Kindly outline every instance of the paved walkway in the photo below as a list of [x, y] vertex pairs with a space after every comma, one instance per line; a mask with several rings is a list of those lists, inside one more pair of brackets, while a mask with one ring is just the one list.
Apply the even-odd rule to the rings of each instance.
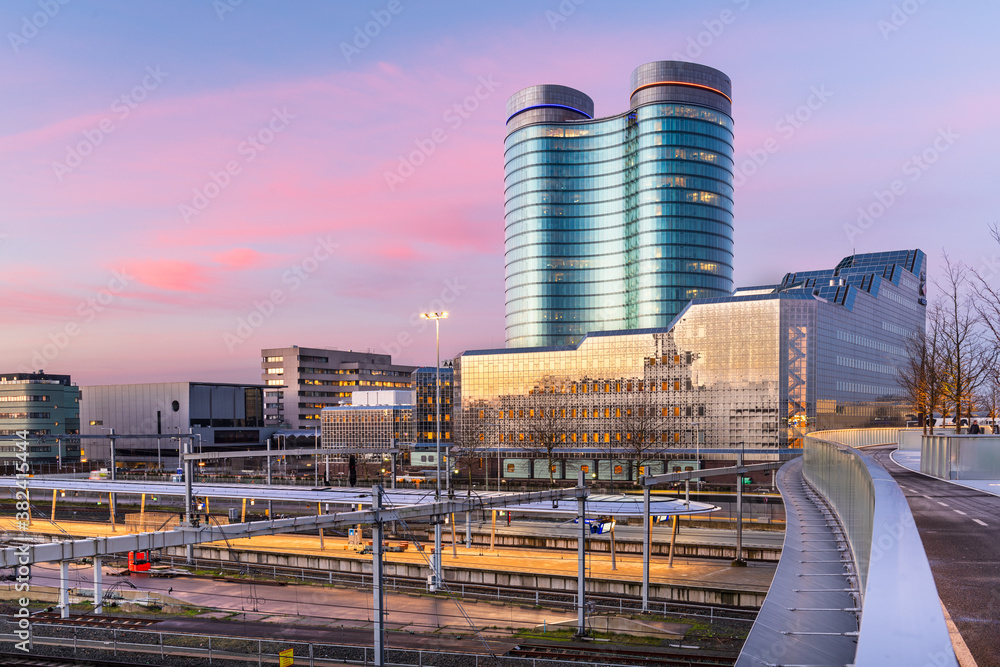
[[990, 493], [922, 475], [902, 467], [888, 457], [894, 446], [867, 450], [895, 479], [906, 496], [919, 531], [941, 599], [979, 667], [1000, 667], [1000, 543], [997, 539], [997, 529], [1000, 525], [1000, 498]]

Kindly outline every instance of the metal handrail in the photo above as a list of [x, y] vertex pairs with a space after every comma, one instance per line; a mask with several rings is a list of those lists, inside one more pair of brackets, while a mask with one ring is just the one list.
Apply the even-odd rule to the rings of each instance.
[[859, 429], [844, 437], [845, 431], [814, 432], [806, 436], [803, 469], [806, 479], [827, 501], [844, 527], [857, 566], [862, 600], [862, 618], [855, 661], [856, 667], [895, 665], [958, 665], [928, 560], [906, 498], [889, 473], [871, 458], [852, 447], [884, 443], [887, 429]]

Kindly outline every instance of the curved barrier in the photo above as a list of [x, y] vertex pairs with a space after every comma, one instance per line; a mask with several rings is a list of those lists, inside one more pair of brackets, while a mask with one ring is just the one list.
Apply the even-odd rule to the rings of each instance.
[[806, 436], [803, 458], [803, 476], [830, 505], [844, 529], [857, 567], [862, 610], [855, 665], [861, 667], [880, 665], [957, 665], [932, 573], [907, 501], [899, 487], [886, 470], [870, 457], [852, 448], [869, 444], [883, 444], [890, 429], [860, 429], [856, 431], [815, 432]]

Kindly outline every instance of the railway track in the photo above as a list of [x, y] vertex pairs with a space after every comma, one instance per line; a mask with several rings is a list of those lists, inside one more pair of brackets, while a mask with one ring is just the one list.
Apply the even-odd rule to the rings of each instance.
[[599, 661], [619, 665], [634, 665], [648, 667], [733, 667], [736, 658], [719, 653], [695, 653], [679, 650], [649, 650], [620, 648], [595, 644], [591, 647], [560, 646], [544, 644], [520, 644], [505, 655], [512, 657], [587, 662], [593, 663], [599, 654]]
[[0, 664], [11, 667], [130, 667], [134, 667], [135, 662], [108, 661], [104, 660], [77, 658], [67, 658], [40, 656], [29, 656], [21, 653], [0, 652]]
[[[363, 589], [371, 589], [371, 575], [356, 573], [275, 566], [234, 566], [232, 561], [195, 558], [194, 567], [201, 569], [217, 569], [225, 575], [226, 570], [243, 573], [248, 579], [227, 578], [237, 583], [276, 584], [273, 577], [286, 577], [301, 583], [327, 583]], [[571, 593], [475, 584], [444, 582], [455, 595], [472, 599], [499, 600], [513, 604], [552, 606], [558, 608], [573, 607], [576, 597]], [[652, 612], [666, 616], [686, 616], [747, 625], [756, 621], [757, 610], [745, 608], [701, 605], [652, 599], [650, 605]], [[642, 613], [642, 598], [622, 595], [610, 596], [592, 593], [587, 598], [596, 603], [597, 611], [633, 614]], [[387, 590], [401, 592], [426, 591], [426, 581], [418, 577], [393, 576], [386, 581]], [[180, 565], [171, 557], [171, 566]], [[502, 590], [502, 597], [497, 594]]]

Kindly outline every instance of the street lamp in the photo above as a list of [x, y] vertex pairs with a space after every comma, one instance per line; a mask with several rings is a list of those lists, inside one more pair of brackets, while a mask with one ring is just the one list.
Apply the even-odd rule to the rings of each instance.
[[[115, 432], [113, 427], [100, 427], [100, 430], [109, 430], [110, 452], [110, 461], [111, 463], [110, 478], [113, 483], [116, 479], [116, 468], [115, 445]], [[116, 510], [116, 494], [112, 493], [109, 496], [112, 515], [113, 517]]]
[[[440, 394], [440, 320], [448, 318], [448, 311], [422, 313], [421, 318], [435, 321], [436, 336], [435, 399], [436, 447], [436, 499], [440, 499], [441, 465], [441, 447], [440, 443], [441, 435]], [[450, 490], [450, 475], [447, 475], [447, 486]]]
[[[441, 464], [441, 445], [440, 441], [441, 433], [440, 392], [440, 320], [445, 319], [449, 316], [446, 311], [438, 312], [422, 313], [421, 318], [435, 321], [436, 337], [435, 398], [436, 450], [436, 484], [435, 499], [440, 500]], [[434, 581], [435, 587], [440, 586], [441, 578], [441, 525], [439, 521], [434, 524], [435, 530], [434, 567]], [[447, 474], [449, 490], [451, 474]]]

